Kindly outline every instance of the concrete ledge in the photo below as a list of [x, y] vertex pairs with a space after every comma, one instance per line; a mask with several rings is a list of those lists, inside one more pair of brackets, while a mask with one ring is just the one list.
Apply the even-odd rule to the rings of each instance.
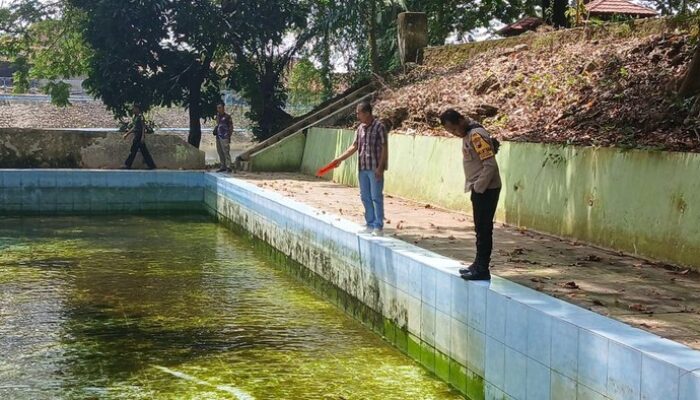
[[700, 352], [502, 279], [495, 277], [491, 283], [465, 282], [458, 277], [458, 262], [391, 238], [378, 238], [357, 234], [361, 227], [242, 181], [207, 174], [205, 200], [209, 209], [221, 219], [235, 224], [268, 243], [294, 262], [304, 265], [371, 311], [369, 316], [377, 314], [385, 321], [384, 327], [378, 329], [386, 338], [472, 399], [660, 399], [687, 400], [700, 398]]
[[[130, 151], [131, 139], [123, 139], [118, 132], [74, 130], [0, 129], [0, 168], [62, 168], [115, 169], [122, 166]], [[153, 134], [146, 137], [146, 142], [155, 162], [159, 169], [205, 169], [205, 156], [203, 152], [193, 147], [176, 135]], [[146, 168], [141, 155], [137, 155], [133, 167], [137, 169]]]

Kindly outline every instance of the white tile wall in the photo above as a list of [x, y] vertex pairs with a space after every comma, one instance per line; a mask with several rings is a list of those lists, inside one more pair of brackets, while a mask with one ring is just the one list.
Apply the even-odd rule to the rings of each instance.
[[641, 400], [651, 400], [665, 398], [669, 400], [679, 400], [680, 369], [677, 367], [649, 356], [643, 354], [642, 358], [641, 381]]
[[578, 362], [578, 382], [579, 382], [602, 394], [607, 394], [608, 359], [609, 340], [603, 337], [583, 329], [579, 329]]
[[687, 348], [497, 277], [490, 282], [463, 282], [457, 275], [458, 263], [392, 238], [375, 238], [355, 235], [361, 226], [327, 215], [321, 215], [312, 208], [232, 178], [219, 178], [215, 181], [207, 177], [205, 182], [212, 185], [223, 180], [240, 203], [261, 215], [274, 215], [269, 209], [284, 210], [276, 218], [284, 222], [282, 228], [293, 230], [302, 226], [313, 235], [315, 244], [330, 240], [337, 242], [344, 258], [357, 254], [364, 275], [363, 286], [380, 279], [381, 300], [392, 305], [383, 307], [383, 312], [394, 319], [403, 308], [408, 330], [484, 379], [486, 399], [567, 400], [633, 399], [638, 400], [700, 400], [700, 372], [700, 353]]
[[[506, 373], [505, 368], [506, 346], [502, 343], [490, 337], [486, 336], [486, 344], [484, 357], [485, 359], [485, 374], [484, 379], [499, 388], [507, 390], [505, 385], [506, 381], [505, 379]], [[509, 366], [513, 366], [511, 358]], [[523, 362], [523, 373], [525, 366]]]
[[[523, 354], [509, 347], [505, 347], [505, 392], [507, 393], [517, 400], [525, 400], [527, 393], [527, 357]], [[488, 370], [486, 379], [488, 379]]]

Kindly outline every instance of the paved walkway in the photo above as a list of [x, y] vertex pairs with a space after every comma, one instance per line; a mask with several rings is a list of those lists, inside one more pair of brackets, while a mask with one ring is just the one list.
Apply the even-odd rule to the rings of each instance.
[[[700, 350], [700, 274], [665, 264], [651, 262], [619, 253], [497, 224], [494, 239], [495, 246], [492, 271], [497, 275], [659, 335]], [[440, 209], [429, 204], [415, 202], [387, 196], [385, 200], [386, 218], [385, 234], [393, 236], [443, 255], [470, 262], [474, 256], [474, 237], [472, 220], [468, 215]], [[347, 187], [299, 174], [267, 174], [237, 173], [236, 177], [249, 181], [263, 188], [276, 191], [317, 208], [359, 223], [364, 223], [358, 189]]]

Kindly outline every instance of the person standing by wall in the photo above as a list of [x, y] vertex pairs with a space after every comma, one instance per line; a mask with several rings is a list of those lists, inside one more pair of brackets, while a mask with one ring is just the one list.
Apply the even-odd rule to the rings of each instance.
[[384, 217], [384, 205], [383, 196], [384, 174], [388, 166], [388, 141], [386, 128], [379, 120], [374, 117], [372, 107], [369, 102], [361, 102], [356, 109], [356, 116], [360, 123], [353, 144], [340, 156], [332, 162], [339, 164], [358, 151], [358, 177], [362, 202], [365, 210], [365, 216], [366, 226], [364, 232], [379, 236], [383, 235]]
[[471, 191], [471, 198], [476, 237], [476, 256], [474, 261], [468, 268], [460, 269], [461, 278], [468, 280], [490, 280], [490, 273], [489, 269], [493, 244], [493, 228], [496, 209], [498, 204], [501, 187], [501, 182], [498, 165], [495, 156], [498, 149], [498, 144], [481, 125], [468, 119], [453, 109], [449, 109], [440, 115], [441, 122], [446, 131], [462, 139], [463, 165], [466, 180], [465, 185], [465, 192]]
[[132, 120], [131, 129], [124, 134], [123, 137], [125, 139], [132, 134], [134, 135], [131, 148], [130, 153], [124, 164], [123, 169], [131, 169], [134, 160], [138, 151], [141, 151], [144, 161], [151, 170], [156, 168], [156, 166], [145, 143], [146, 129], [144, 118], [139, 105], [135, 104], [132, 107], [133, 120]]
[[220, 169], [216, 172], [231, 172], [232, 165], [230, 151], [230, 142], [233, 130], [233, 125], [231, 116], [225, 112], [225, 106], [223, 102], [217, 103], [217, 124], [214, 130], [214, 134], [216, 138], [217, 151], [220, 159]]

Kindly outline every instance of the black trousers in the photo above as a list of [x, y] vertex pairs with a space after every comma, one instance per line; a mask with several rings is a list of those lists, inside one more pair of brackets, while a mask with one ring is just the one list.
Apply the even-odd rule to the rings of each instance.
[[473, 210], [473, 217], [476, 235], [476, 246], [477, 252], [475, 260], [475, 264], [481, 268], [488, 269], [491, 259], [491, 255], [493, 247], [493, 231], [495, 214], [500, 194], [500, 188], [496, 189], [490, 189], [481, 194], [471, 191], [471, 199]]
[[141, 135], [136, 135], [133, 140], [129, 156], [128, 157], [125, 162], [125, 166], [130, 169], [132, 165], [138, 151], [141, 151], [143, 157], [145, 162], [149, 168], [154, 169], [156, 168], [156, 166], [145, 143], [141, 139]]

